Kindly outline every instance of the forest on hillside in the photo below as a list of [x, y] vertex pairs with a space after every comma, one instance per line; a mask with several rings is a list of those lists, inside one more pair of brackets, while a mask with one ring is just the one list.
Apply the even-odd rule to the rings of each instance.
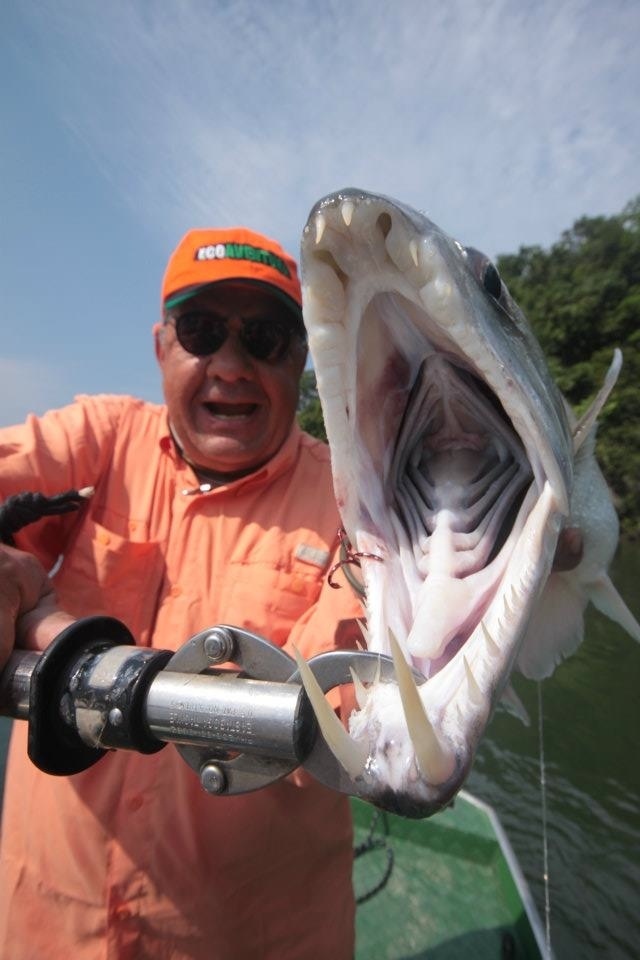
[[[528, 318], [546, 354], [552, 375], [578, 416], [586, 409], [601, 385], [617, 345], [624, 351], [621, 376], [599, 419], [597, 456], [611, 489], [625, 537], [640, 538], [640, 196], [615, 216], [580, 217], [548, 250], [538, 246], [521, 247], [517, 253], [500, 255], [495, 262], [502, 278]], [[313, 371], [304, 372], [298, 416], [303, 428], [314, 435], [326, 439]]]

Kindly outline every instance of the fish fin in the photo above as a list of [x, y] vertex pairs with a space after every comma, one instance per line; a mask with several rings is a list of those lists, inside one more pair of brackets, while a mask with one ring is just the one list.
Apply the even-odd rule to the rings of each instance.
[[520, 720], [526, 727], [530, 727], [530, 720], [529, 715], [524, 705], [512, 685], [508, 685], [503, 692], [500, 703], [510, 714]]
[[589, 599], [605, 615], [620, 625], [634, 639], [640, 643], [640, 625], [622, 599], [610, 579], [605, 573], [586, 584], [580, 584], [571, 579], [571, 575], [557, 573], [550, 576], [533, 615], [519, 653], [517, 664], [519, 669], [527, 678], [540, 680], [550, 676], [561, 661], [573, 654], [582, 641], [584, 630], [584, 610]]
[[519, 652], [517, 663], [518, 669], [529, 679], [540, 680], [550, 676], [560, 662], [574, 653], [582, 641], [584, 633], [583, 619], [588, 597], [570, 579], [560, 572], [550, 576], [533, 614]]
[[595, 582], [589, 584], [589, 597], [598, 610], [617, 623], [636, 641], [640, 643], [640, 625], [627, 606], [610, 579], [606, 574], [602, 574]]
[[576, 424], [573, 430], [573, 436], [574, 454], [578, 451], [595, 426], [596, 421], [618, 378], [622, 364], [622, 354], [619, 348], [616, 348], [609, 368], [602, 386], [588, 409]]

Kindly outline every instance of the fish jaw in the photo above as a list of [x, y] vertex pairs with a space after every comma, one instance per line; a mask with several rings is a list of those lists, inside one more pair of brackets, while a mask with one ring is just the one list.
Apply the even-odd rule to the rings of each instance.
[[[365, 689], [361, 709], [350, 716], [349, 731], [354, 740], [368, 746], [368, 758], [360, 776], [353, 782], [354, 792], [381, 807], [408, 817], [427, 817], [446, 806], [462, 786], [470, 770], [476, 749], [501, 693], [507, 684], [531, 616], [549, 575], [561, 520], [554, 494], [548, 484], [528, 517], [508, 568], [489, 606], [467, 640], [434, 676], [416, 686], [428, 724], [440, 747], [436, 765], [429, 763], [428, 747], [424, 761], [417, 747], [422, 737], [419, 724], [411, 730], [407, 718], [408, 710], [397, 685], [390, 683], [373, 684]], [[377, 574], [382, 565], [375, 564]]]
[[314, 207], [302, 238], [304, 312], [331, 451], [336, 499], [353, 550], [360, 555], [366, 598], [368, 650], [401, 658], [427, 679], [413, 693], [400, 685], [379, 682], [368, 686], [348, 724], [352, 739], [367, 748], [367, 759], [352, 792], [408, 816], [428, 816], [446, 804], [465, 781], [478, 742], [512, 670], [531, 614], [548, 578], [560, 529], [568, 511], [573, 465], [571, 439], [564, 406], [526, 321], [503, 287], [499, 297], [489, 294], [478, 277], [479, 254], [461, 247], [425, 218], [386, 198], [351, 190], [329, 196]]

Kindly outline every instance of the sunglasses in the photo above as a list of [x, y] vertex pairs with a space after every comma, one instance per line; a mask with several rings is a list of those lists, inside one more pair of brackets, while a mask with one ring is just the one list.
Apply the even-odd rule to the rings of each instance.
[[[293, 338], [305, 339], [300, 326], [293, 321], [283, 317], [266, 316], [242, 320], [237, 336], [244, 350], [254, 359], [270, 363], [275, 363], [282, 359], [288, 351]], [[192, 311], [175, 316], [168, 315], [167, 322], [173, 322], [178, 342], [188, 353], [200, 357], [212, 354], [221, 348], [229, 335], [228, 319], [210, 312], [200, 311]]]

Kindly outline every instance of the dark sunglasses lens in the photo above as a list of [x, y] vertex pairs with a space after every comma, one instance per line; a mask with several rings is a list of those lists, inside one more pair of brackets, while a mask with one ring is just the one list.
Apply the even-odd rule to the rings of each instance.
[[241, 333], [241, 342], [249, 354], [260, 361], [275, 362], [283, 358], [289, 347], [292, 336], [292, 329], [290, 324], [278, 318], [266, 318], [244, 320]]
[[[288, 351], [294, 332], [291, 322], [281, 317], [264, 316], [243, 320], [238, 335], [243, 347], [254, 359], [271, 363], [280, 361]], [[193, 311], [174, 318], [177, 339], [182, 347], [191, 354], [197, 356], [205, 356], [215, 353], [224, 343], [229, 332], [226, 319], [210, 313]]]
[[181, 315], [175, 319], [176, 336], [181, 346], [188, 352], [196, 356], [204, 356], [216, 352], [223, 344], [227, 336], [227, 325], [223, 319], [213, 317], [207, 314], [193, 312]]

